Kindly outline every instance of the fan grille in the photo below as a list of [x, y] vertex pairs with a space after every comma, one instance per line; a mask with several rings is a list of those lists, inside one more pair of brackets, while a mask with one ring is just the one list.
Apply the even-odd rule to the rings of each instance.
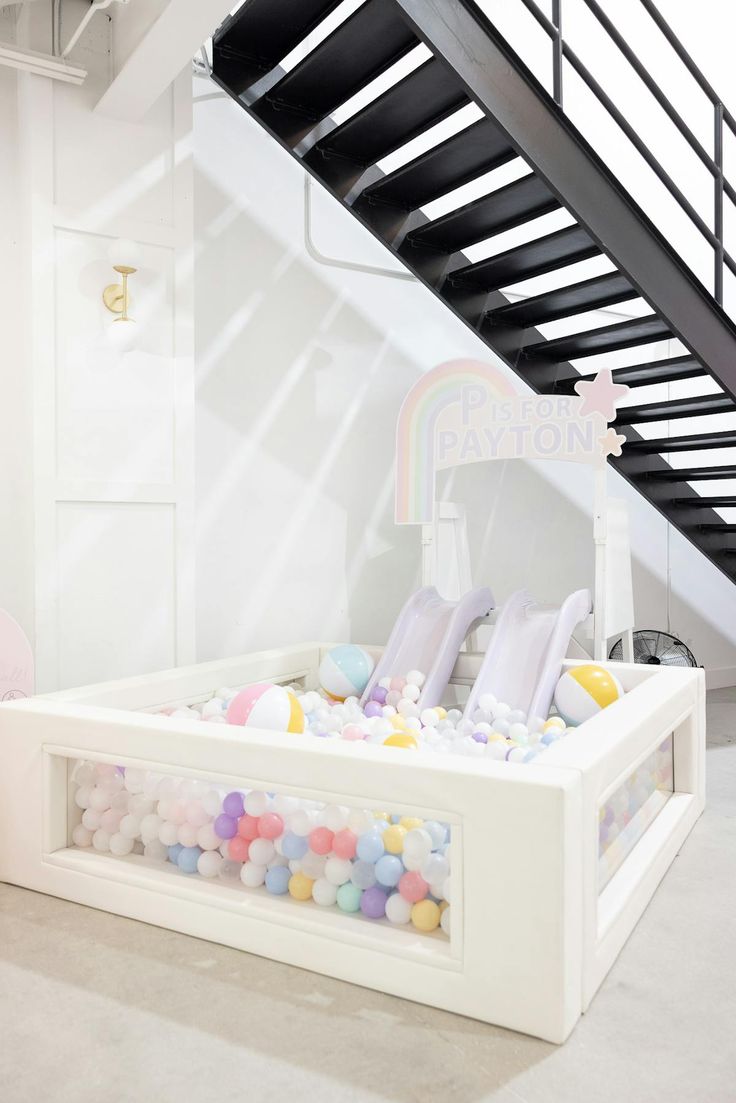
[[[698, 665], [694, 655], [685, 643], [668, 633], [657, 630], [642, 630], [633, 632], [634, 662], [643, 664], [682, 667], [694, 667]], [[613, 646], [609, 655], [610, 661], [623, 661], [623, 640], [619, 639]]]

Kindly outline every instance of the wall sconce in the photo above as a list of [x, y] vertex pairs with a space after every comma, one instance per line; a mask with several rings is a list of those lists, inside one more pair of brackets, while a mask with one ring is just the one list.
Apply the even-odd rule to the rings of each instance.
[[128, 289], [128, 278], [138, 271], [137, 248], [135, 242], [125, 242], [119, 241], [110, 246], [109, 255], [115, 270], [122, 278], [122, 283], [110, 283], [103, 292], [103, 301], [108, 310], [119, 315], [115, 322], [135, 322], [128, 313], [130, 305], [130, 299]]

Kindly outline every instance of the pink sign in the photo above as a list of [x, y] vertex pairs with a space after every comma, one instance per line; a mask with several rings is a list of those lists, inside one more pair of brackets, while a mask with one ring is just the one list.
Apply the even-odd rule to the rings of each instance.
[[0, 610], [0, 703], [30, 696], [34, 693], [34, 659], [30, 644], [23, 630], [7, 612]]

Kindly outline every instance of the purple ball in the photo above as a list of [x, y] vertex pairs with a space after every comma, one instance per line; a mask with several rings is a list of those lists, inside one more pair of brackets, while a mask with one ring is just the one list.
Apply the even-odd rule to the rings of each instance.
[[473, 732], [472, 738], [477, 742], [485, 744], [488, 742], [488, 737], [486, 733], [479, 731]]
[[378, 702], [382, 706], [385, 704], [387, 695], [387, 690], [377, 685], [372, 691], [371, 696], [371, 700]]
[[364, 711], [365, 716], [370, 718], [382, 716], [382, 707], [378, 702], [371, 700], [366, 705]]
[[385, 914], [387, 895], [382, 889], [377, 886], [373, 886], [365, 890], [362, 894], [360, 902], [360, 910], [367, 918], [376, 919], [382, 918]]
[[216, 834], [220, 839], [227, 840], [233, 838], [237, 832], [238, 823], [237, 819], [224, 813], [218, 816], [214, 823], [214, 829]]
[[244, 798], [242, 793], [235, 791], [227, 794], [223, 801], [223, 811], [228, 816], [237, 819], [244, 814]]

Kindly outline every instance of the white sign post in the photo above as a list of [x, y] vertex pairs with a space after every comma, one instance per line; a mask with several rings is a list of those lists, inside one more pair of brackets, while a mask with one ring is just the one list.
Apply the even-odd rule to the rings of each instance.
[[[460, 359], [439, 365], [420, 379], [403, 401], [397, 425], [396, 523], [435, 525], [436, 473], [442, 470], [490, 460], [529, 459], [576, 462], [594, 468], [594, 515], [593, 532], [595, 547], [594, 626], [594, 656], [605, 660], [607, 639], [616, 632], [631, 630], [633, 619], [629, 565], [627, 588], [625, 568], [614, 572], [609, 566], [609, 510], [606, 485], [606, 463], [608, 455], [620, 455], [625, 438], [609, 425], [629, 387], [614, 383], [610, 370], [601, 371], [592, 381], [580, 380], [575, 386], [576, 395], [530, 395], [518, 393], [505, 375], [487, 363]], [[625, 555], [626, 541], [616, 540], [616, 561]], [[619, 588], [612, 594], [608, 580], [616, 579]], [[622, 525], [616, 525], [617, 536], [621, 535]]]

